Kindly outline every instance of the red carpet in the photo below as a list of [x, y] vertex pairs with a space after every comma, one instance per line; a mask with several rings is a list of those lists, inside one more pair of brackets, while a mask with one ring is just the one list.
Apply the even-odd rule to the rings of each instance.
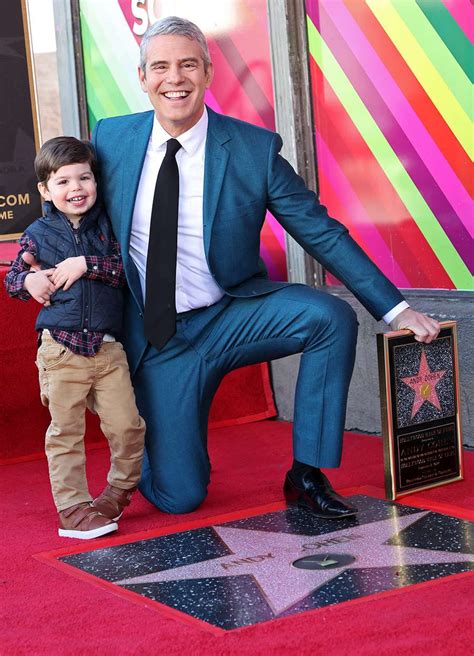
[[[97, 653], [103, 656], [174, 654], [312, 654], [364, 656], [391, 654], [416, 655], [466, 655], [472, 653], [472, 620], [474, 613], [473, 577], [460, 575], [355, 602], [330, 607], [217, 636], [174, 619], [59, 571], [35, 559], [32, 555], [75, 545], [75, 541], [57, 537], [54, 511], [49, 491], [45, 460], [37, 460], [2, 466], [3, 584], [6, 593], [1, 653], [7, 655], [79, 656]], [[192, 517], [197, 520], [283, 500], [281, 486], [291, 455], [291, 426], [282, 422], [267, 421], [211, 431], [210, 439], [213, 472], [209, 498]], [[331, 478], [338, 489], [367, 485], [383, 488], [383, 460], [381, 439], [347, 434], [342, 468], [331, 472]], [[474, 454], [466, 453], [466, 480], [426, 492], [420, 495], [433, 509], [468, 516], [474, 507]], [[155, 528], [183, 524], [190, 516], [167, 516], [157, 511], [137, 494], [120, 524], [119, 536]], [[89, 451], [88, 461], [91, 492], [98, 492], [104, 484], [108, 455], [105, 449]], [[402, 499], [408, 505], [417, 503], [417, 494]]]
[[15, 241], [13, 242], [0, 242], [0, 265], [5, 265], [9, 266], [12, 261], [16, 258], [19, 248], [19, 243]]
[[[49, 422], [49, 413], [40, 403], [37, 370], [35, 364], [36, 344], [35, 321], [39, 305], [32, 301], [26, 303], [7, 297], [3, 282], [8, 268], [0, 266], [0, 390], [2, 411], [0, 415], [0, 463], [16, 461], [37, 456], [43, 452], [44, 435]], [[210, 416], [210, 427], [220, 427], [268, 418], [276, 415], [269, 379], [268, 366], [263, 364], [243, 368], [232, 372], [224, 379], [215, 397]], [[97, 418], [89, 414], [88, 421], [87, 441], [89, 445], [105, 444]]]

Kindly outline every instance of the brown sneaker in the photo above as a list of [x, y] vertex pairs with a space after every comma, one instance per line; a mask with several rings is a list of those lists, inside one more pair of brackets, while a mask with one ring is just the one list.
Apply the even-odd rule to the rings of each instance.
[[92, 502], [93, 507], [97, 510], [104, 516], [115, 521], [119, 519], [123, 513], [125, 507], [129, 505], [133, 493], [136, 489], [136, 486], [128, 490], [115, 487], [108, 484], [101, 494]]
[[90, 503], [84, 502], [72, 506], [59, 512], [60, 527], [58, 531], [60, 537], [68, 537], [82, 539], [92, 539], [112, 532], [118, 529], [118, 525], [114, 522], [100, 514]]

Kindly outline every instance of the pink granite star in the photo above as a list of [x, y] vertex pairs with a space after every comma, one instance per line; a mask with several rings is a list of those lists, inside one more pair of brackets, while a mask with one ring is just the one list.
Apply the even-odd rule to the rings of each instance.
[[413, 376], [402, 378], [401, 380], [415, 391], [415, 398], [413, 404], [411, 418], [413, 418], [425, 402], [429, 402], [439, 410], [441, 410], [439, 399], [435, 388], [440, 379], [444, 376], [446, 370], [432, 372], [429, 367], [424, 349], [423, 348], [421, 355], [420, 365], [418, 373]]
[[[342, 574], [346, 570], [363, 570], [398, 566], [401, 571], [400, 585], [404, 585], [405, 567], [425, 564], [465, 562], [474, 562], [474, 557], [465, 553], [455, 553], [400, 544], [391, 544], [391, 539], [398, 535], [404, 536], [402, 532], [429, 513], [423, 511], [399, 518], [395, 512], [392, 518], [373, 522], [324, 534], [324, 538], [312, 535], [291, 534], [220, 526], [212, 527], [230, 551], [230, 554], [190, 564], [115, 581], [115, 585], [124, 586], [146, 583], [252, 575], [274, 614], [279, 615]], [[294, 560], [305, 556], [323, 554], [328, 551], [355, 556], [356, 561], [326, 570], [297, 569], [293, 564]]]

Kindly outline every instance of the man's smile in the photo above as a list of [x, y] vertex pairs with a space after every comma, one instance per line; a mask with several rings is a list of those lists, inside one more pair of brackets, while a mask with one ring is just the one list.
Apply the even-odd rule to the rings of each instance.
[[181, 91], [169, 91], [163, 92], [163, 94], [166, 98], [171, 100], [178, 99], [182, 99], [187, 97], [190, 95], [191, 91], [183, 90], [179, 90]]

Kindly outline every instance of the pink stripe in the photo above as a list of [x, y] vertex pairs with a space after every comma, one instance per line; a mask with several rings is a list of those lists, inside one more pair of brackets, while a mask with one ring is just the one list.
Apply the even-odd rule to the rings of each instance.
[[474, 208], [470, 196], [433, 140], [423, 124], [391, 76], [350, 13], [342, 3], [329, 0], [322, 0], [323, 5], [343, 39], [350, 48], [374, 85], [382, 94], [385, 102], [450, 204], [470, 234], [474, 236], [474, 225], [472, 219]]
[[272, 280], [278, 280], [282, 279], [272, 256], [269, 250], [262, 240], [260, 243], [260, 256], [264, 261], [268, 271], [269, 277]]
[[286, 251], [285, 232], [281, 225], [277, 221], [268, 211], [266, 214], [266, 221], [268, 225], [271, 229], [280, 246], [283, 251]]
[[205, 101], [208, 106], [215, 111], [221, 114], [224, 113], [221, 107], [216, 98], [210, 89], [209, 88], [206, 92], [205, 97]]
[[393, 283], [399, 287], [410, 288], [412, 285], [394, 258], [392, 253], [380, 235], [374, 224], [373, 218], [369, 216], [331, 152], [320, 133], [317, 132], [317, 146], [319, 166], [324, 170], [325, 176], [337, 194], [340, 203], [346, 207], [347, 216], [354, 225], [366, 245], [365, 249], [382, 270], [387, 271], [391, 269], [393, 273], [390, 277]]
[[469, 0], [441, 0], [444, 4], [455, 20], [459, 25], [471, 42], [474, 44], [474, 30], [473, 9]]

